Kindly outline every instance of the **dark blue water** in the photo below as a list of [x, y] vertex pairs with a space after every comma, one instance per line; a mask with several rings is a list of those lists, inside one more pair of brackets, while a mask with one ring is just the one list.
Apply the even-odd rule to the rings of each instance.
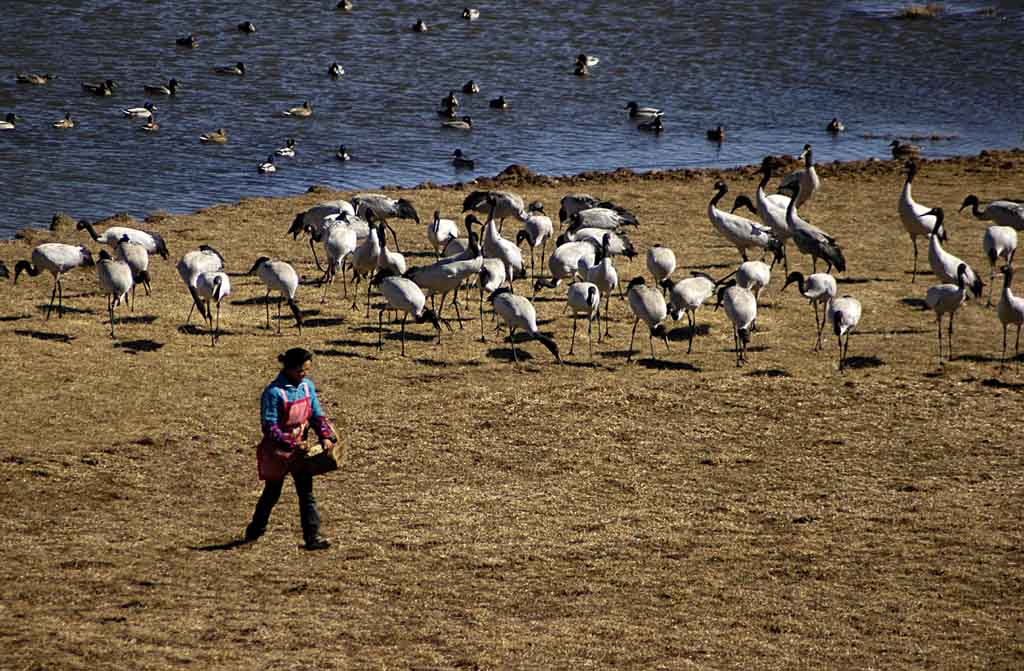
[[[4, 187], [0, 205], [0, 236], [26, 225], [45, 225], [56, 210], [92, 219], [123, 210], [140, 216], [157, 209], [179, 213], [245, 196], [294, 194], [315, 183], [347, 188], [457, 181], [498, 172], [513, 162], [543, 173], [562, 174], [623, 166], [640, 169], [746, 164], [768, 153], [796, 153], [810, 140], [820, 161], [887, 156], [887, 140], [867, 135], [942, 134], [955, 139], [922, 143], [926, 155], [937, 157], [1021, 145], [1024, 11], [1019, 3], [955, 2], [939, 20], [901, 21], [892, 17], [908, 3], [776, 1], [573, 3], [533, 0], [478, 4], [483, 18], [469, 24], [455, 3], [356, 1], [355, 12], [337, 12], [333, 0], [260, 3], [83, 0], [47, 3], [6, 0], [0, 13], [1, 115], [13, 110], [25, 119], [14, 131], [0, 131], [0, 165]], [[165, 83], [172, 76], [183, 83], [177, 98], [155, 98], [161, 132], [147, 135], [119, 114], [120, 107], [144, 104], [143, 84]], [[459, 96], [475, 123], [472, 133], [443, 131], [434, 112], [444, 94], [472, 78], [484, 89], [479, 96]], [[665, 108], [666, 133], [657, 137], [636, 131], [621, 108], [630, 100]], [[275, 176], [258, 175], [255, 166], [291, 135], [298, 140], [298, 158], [281, 160]], [[79, 82], [110, 77], [121, 84], [116, 96], [102, 99], [82, 93]], [[573, 58], [582, 51], [602, 59], [587, 80], [571, 76]], [[14, 83], [17, 71], [53, 72], [59, 78], [44, 87]], [[456, 146], [478, 160], [476, 172], [455, 172], [447, 158]], [[278, 112], [308, 99], [314, 103], [315, 117], [304, 120], [282, 118]], [[226, 146], [201, 146], [198, 135], [220, 127], [228, 128], [232, 141]], [[248, 68], [244, 79], [215, 76], [211, 68], [242, 60]], [[836, 139], [823, 132], [833, 115], [842, 118], [850, 130]], [[721, 122], [729, 135], [722, 147], [707, 141], [705, 131]], [[59, 131], [51, 126], [67, 109], [79, 122], [78, 129]], [[194, 51], [175, 47], [175, 38], [193, 32], [201, 41]], [[502, 94], [512, 103], [508, 111], [489, 110], [487, 100]], [[347, 75], [334, 82], [325, 72], [333, 60], [344, 65]], [[333, 152], [346, 143], [355, 160], [341, 164]], [[408, 30], [419, 16], [432, 27], [425, 35]], [[259, 32], [246, 36], [234, 26], [252, 20]]]

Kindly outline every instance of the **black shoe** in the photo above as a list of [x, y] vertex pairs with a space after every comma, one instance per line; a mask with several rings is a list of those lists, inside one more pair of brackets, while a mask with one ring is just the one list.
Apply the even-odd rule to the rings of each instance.
[[244, 541], [247, 543], [255, 542], [257, 540], [263, 535], [265, 530], [255, 530], [251, 525], [246, 528], [244, 536]]
[[310, 551], [323, 550], [327, 549], [331, 547], [330, 541], [318, 535], [316, 537], [309, 539], [305, 542], [305, 549]]

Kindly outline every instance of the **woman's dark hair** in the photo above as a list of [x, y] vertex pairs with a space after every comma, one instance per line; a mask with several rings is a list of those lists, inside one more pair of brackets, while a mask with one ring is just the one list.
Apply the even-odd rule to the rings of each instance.
[[300, 368], [308, 361], [312, 360], [314, 355], [311, 351], [300, 347], [296, 347], [288, 350], [278, 356], [278, 360], [284, 368]]

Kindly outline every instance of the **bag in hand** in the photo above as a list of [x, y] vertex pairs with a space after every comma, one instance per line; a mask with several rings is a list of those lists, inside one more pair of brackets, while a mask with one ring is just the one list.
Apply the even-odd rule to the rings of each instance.
[[330, 444], [326, 450], [319, 441], [313, 443], [294, 464], [292, 468], [293, 472], [313, 476], [324, 474], [338, 469], [344, 458], [344, 449], [333, 426], [331, 426], [331, 431], [337, 440]]

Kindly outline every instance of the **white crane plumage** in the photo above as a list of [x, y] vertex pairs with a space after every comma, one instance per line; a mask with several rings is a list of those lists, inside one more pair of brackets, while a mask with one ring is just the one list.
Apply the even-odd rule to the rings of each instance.
[[972, 214], [979, 220], [990, 220], [999, 225], [1011, 227], [1019, 231], [1024, 231], [1024, 204], [1007, 200], [999, 200], [989, 203], [983, 210], [979, 208], [980, 202], [977, 196], [972, 194], [966, 197], [959, 211], [961, 211], [970, 205]]
[[439, 318], [431, 309], [426, 307], [426, 298], [420, 287], [410, 279], [396, 275], [387, 267], [378, 271], [372, 281], [378, 288], [385, 301], [379, 312], [378, 327], [378, 348], [383, 350], [383, 315], [387, 308], [401, 313], [401, 355], [405, 357], [405, 328], [408, 318], [412, 317], [416, 323], [431, 322], [437, 331], [438, 342], [440, 342], [441, 330]]
[[49, 272], [54, 278], [54, 284], [53, 289], [46, 313], [46, 319], [49, 319], [55, 300], [57, 304], [58, 316], [63, 317], [64, 311], [62, 298], [63, 294], [63, 275], [76, 268], [93, 266], [94, 262], [90, 250], [84, 246], [76, 246], [59, 243], [44, 243], [34, 248], [31, 255], [31, 261], [21, 260], [15, 264], [14, 284], [16, 285], [20, 274], [24, 271], [30, 276], [36, 277], [43, 271]]
[[[783, 194], [770, 194], [766, 193], [766, 187], [772, 176], [776, 161], [775, 157], [767, 156], [763, 161], [758, 173], [762, 175], [756, 191], [756, 205], [745, 195], [738, 195], [730, 212], [734, 213], [739, 207], [745, 207], [750, 211], [758, 216], [763, 224], [771, 230], [773, 236], [779, 241], [781, 258], [787, 275], [789, 271], [786, 244], [792, 237], [792, 232], [787, 221], [786, 214], [791, 198]], [[778, 259], [778, 254], [773, 261], [772, 266]]]
[[165, 242], [159, 234], [128, 227], [118, 226], [107, 227], [102, 234], [98, 234], [91, 222], [82, 220], [77, 223], [76, 230], [86, 230], [95, 241], [113, 248], [117, 246], [126, 234], [131, 241], [144, 246], [149, 254], [159, 254], [164, 260], [170, 256]]
[[438, 258], [447, 247], [452, 240], [457, 240], [460, 234], [457, 222], [450, 219], [442, 219], [439, 210], [435, 210], [433, 220], [426, 226], [427, 237]]
[[502, 287], [493, 292], [487, 300], [492, 303], [496, 315], [510, 329], [509, 338], [514, 362], [518, 363], [518, 356], [516, 351], [514, 337], [517, 330], [525, 331], [527, 335], [544, 345], [560, 365], [561, 359], [557, 343], [551, 338], [541, 333], [538, 328], [536, 320], [536, 310], [532, 303], [525, 297], [514, 294], [506, 287]]
[[1024, 323], [1024, 297], [1014, 295], [1011, 287], [1014, 274], [1013, 268], [1008, 265], [1003, 267], [1004, 281], [1001, 299], [997, 307], [997, 313], [1003, 328], [1003, 344], [1002, 359], [1004, 367], [1006, 360], [1007, 338], [1007, 330], [1010, 325], [1016, 326], [1016, 338], [1014, 354], [1015, 359], [1019, 359], [1020, 338], [1022, 327]]
[[949, 314], [947, 347], [949, 360], [953, 360], [953, 349], [952, 345], [955, 313], [966, 300], [967, 296], [966, 281], [968, 266], [960, 262], [956, 274], [957, 284], [951, 284], [947, 283], [936, 285], [928, 289], [926, 296], [926, 305], [935, 312], [937, 325], [940, 364], [943, 356], [942, 341], [942, 315]]
[[992, 304], [992, 291], [994, 286], [997, 261], [1001, 258], [1005, 260], [1007, 266], [1012, 266], [1018, 243], [1018, 236], [1016, 230], [1008, 226], [993, 225], [987, 228], [983, 237], [983, 249], [990, 263], [990, 289], [987, 304], [989, 308]]
[[543, 287], [550, 288], [556, 288], [563, 280], [570, 281], [578, 274], [581, 264], [585, 264], [588, 268], [596, 264], [596, 259], [598, 252], [598, 247], [590, 239], [577, 242], [568, 242], [558, 246], [548, 260], [548, 267], [552, 277], [548, 279], [539, 279], [535, 281], [534, 288], [535, 292]]
[[115, 323], [114, 310], [124, 301], [127, 294], [133, 285], [132, 271], [127, 263], [112, 258], [108, 251], [104, 249], [100, 253], [96, 266], [98, 279], [103, 290], [107, 297], [111, 334], [111, 338], [115, 338]]
[[270, 294], [276, 291], [279, 295], [277, 305], [278, 309], [277, 332], [281, 333], [281, 302], [287, 302], [295, 319], [300, 335], [302, 328], [303, 320], [301, 312], [295, 299], [299, 283], [299, 276], [291, 265], [282, 261], [272, 261], [269, 257], [262, 256], [256, 260], [248, 274], [256, 274], [266, 288], [265, 302], [266, 308], [266, 327], [270, 330]]
[[[476, 212], [482, 214], [489, 213], [490, 218], [497, 218], [500, 223], [498, 229], [500, 231], [506, 219], [514, 217], [524, 221], [528, 216], [523, 198], [515, 193], [504, 191], [473, 191], [463, 200], [462, 212]], [[485, 244], [485, 255], [487, 254]]]
[[[497, 201], [491, 200], [491, 210], [487, 222], [483, 226], [482, 242], [481, 246], [484, 257], [501, 259], [505, 266], [506, 277], [510, 290], [514, 280], [525, 276], [525, 268], [521, 250], [515, 243], [503, 237], [495, 222]], [[471, 215], [467, 219], [467, 226], [471, 222], [475, 224], [479, 223], [475, 216]]]
[[806, 143], [798, 159], [804, 160], [804, 168], [793, 172], [782, 179], [779, 186], [779, 191], [790, 191], [794, 193], [793, 197], [796, 201], [796, 207], [800, 207], [809, 201], [820, 187], [820, 179], [815, 169], [812, 145]]
[[147, 295], [151, 295], [150, 278], [148, 273], [149, 261], [149, 255], [144, 245], [132, 241], [126, 234], [115, 248], [117, 259], [126, 262], [132, 270], [133, 278], [132, 294], [130, 304], [130, 311], [134, 311], [136, 289], [139, 284], [143, 285]]
[[178, 273], [188, 289], [193, 300], [186, 321], [186, 326], [190, 321], [193, 309], [198, 309], [205, 322], [209, 319], [203, 301], [197, 290], [198, 277], [205, 272], [214, 272], [224, 270], [224, 260], [222, 255], [215, 249], [207, 245], [201, 245], [198, 250], [194, 250], [187, 253], [180, 259], [176, 266]]
[[928, 214], [935, 216], [936, 220], [932, 233], [929, 237], [929, 262], [933, 272], [943, 283], [954, 284], [958, 282], [959, 268], [962, 264], [965, 268], [964, 282], [976, 298], [981, 296], [983, 288], [983, 282], [972, 268], [958, 257], [945, 250], [939, 240], [944, 236], [944, 212], [942, 208], [933, 208]]
[[748, 261], [747, 250], [753, 248], [775, 251], [780, 249], [780, 243], [771, 233], [770, 229], [749, 219], [718, 209], [717, 204], [728, 191], [728, 185], [723, 181], [718, 181], [715, 185], [716, 193], [709, 202], [708, 209], [708, 218], [716, 230], [726, 239], [735, 246], [740, 253], [744, 261]]
[[345, 298], [348, 294], [347, 279], [345, 267], [358, 245], [358, 238], [354, 228], [339, 222], [339, 225], [329, 226], [323, 236], [323, 243], [325, 254], [326, 267], [323, 279], [324, 291], [320, 303], [326, 302], [327, 289], [332, 285], [339, 273], [343, 279]]
[[417, 286], [429, 292], [430, 297], [438, 295], [441, 297], [440, 306], [437, 310], [438, 319], [442, 318], [445, 302], [449, 294], [453, 294], [452, 303], [455, 308], [460, 330], [463, 326], [458, 298], [458, 291], [469, 278], [479, 275], [484, 260], [480, 252], [476, 233], [471, 231], [469, 240], [470, 252], [466, 258], [444, 259], [427, 266], [410, 268], [406, 274]]
[[600, 318], [600, 290], [595, 284], [588, 282], [576, 282], [568, 287], [566, 299], [566, 304], [571, 314], [573, 321], [573, 326], [571, 342], [569, 353], [571, 356], [574, 352], [574, 344], [577, 327], [577, 319], [582, 316], [587, 319], [588, 331], [588, 347], [591, 361], [593, 359], [592, 336], [593, 321], [595, 317]]
[[634, 321], [630, 343], [628, 348], [627, 363], [632, 358], [635, 335], [639, 322], [643, 321], [649, 330], [649, 340], [652, 361], [656, 358], [653, 342], [654, 337], [659, 337], [663, 339], [667, 350], [669, 346], [666, 329], [664, 323], [668, 315], [667, 303], [659, 290], [646, 286], [646, 280], [641, 276], [636, 276], [628, 283], [627, 294], [629, 306], [634, 316]]
[[935, 215], [928, 214], [932, 209], [914, 201], [912, 194], [912, 183], [918, 171], [917, 163], [909, 160], [905, 165], [907, 172], [906, 180], [902, 189], [898, 203], [898, 210], [902, 224], [912, 240], [914, 255], [914, 264], [912, 274], [912, 283], [916, 280], [918, 257], [917, 236], [923, 236], [927, 239], [931, 234], [936, 221]]
[[[224, 271], [207, 271], [200, 274], [196, 281], [196, 289], [197, 293], [203, 301], [206, 311], [206, 321], [211, 334], [211, 346], [215, 345], [220, 336], [220, 317], [222, 301], [231, 294], [231, 285], [229, 276]], [[212, 304], [216, 304], [216, 319], [213, 318]]]
[[577, 228], [571, 227], [556, 240], [559, 245], [569, 242], [588, 240], [599, 246], [604, 245], [607, 238], [606, 253], [611, 256], [624, 256], [629, 259], [635, 258], [637, 254], [635, 247], [630, 239], [624, 234], [620, 234], [611, 230], [591, 227]]
[[358, 286], [364, 277], [367, 281], [367, 302], [366, 315], [369, 316], [370, 304], [370, 297], [372, 286], [370, 282], [373, 274], [376, 270], [381, 248], [377, 228], [371, 225], [367, 236], [358, 246], [350, 257], [350, 261], [353, 271], [356, 288], [353, 293], [352, 309], [356, 308], [358, 301]]
[[603, 202], [600, 206], [580, 210], [571, 215], [568, 220], [571, 228], [597, 228], [607, 230], [616, 231], [625, 226], [638, 226], [638, 219], [623, 208], [605, 207]]
[[[830, 303], [837, 293], [837, 284], [835, 278], [829, 273], [816, 273], [806, 277], [801, 273], [796, 271], [789, 274], [783, 287], [783, 292], [791, 283], [796, 283], [800, 294], [807, 299], [814, 309], [816, 322], [816, 343], [813, 351], [821, 350], [822, 345], [822, 336], [824, 327], [827, 321], [827, 311]], [[819, 305], [824, 308], [819, 318]]]
[[709, 275], [701, 272], [694, 272], [692, 277], [685, 278], [673, 284], [670, 278], [663, 281], [662, 286], [669, 289], [669, 303], [671, 316], [678, 321], [683, 314], [687, 316], [689, 333], [687, 354], [691, 353], [694, 337], [696, 333], [696, 312], [714, 295], [717, 284]]
[[[603, 336], [610, 335], [610, 329], [607, 317], [610, 310], [610, 298], [614, 290], [619, 287], [619, 276], [608, 251], [606, 241], [602, 240], [601, 246], [594, 257], [592, 264], [588, 264], [586, 255], [581, 256], [578, 262], [578, 274], [587, 282], [594, 284], [605, 298], [605, 307], [599, 314], [600, 320], [604, 325]], [[599, 323], [599, 342], [603, 339]]]
[[351, 199], [351, 203], [355, 210], [355, 215], [373, 224], [370, 213], [383, 223], [392, 233], [397, 251], [401, 251], [395, 230], [387, 223], [389, 219], [412, 220], [420, 224], [420, 218], [412, 202], [403, 198], [395, 199], [382, 194], [358, 194]]
[[529, 205], [526, 218], [523, 223], [523, 227], [517, 234], [515, 239], [517, 246], [526, 241], [530, 247], [531, 265], [531, 275], [536, 281], [535, 260], [535, 250], [540, 246], [542, 259], [546, 258], [546, 247], [554, 232], [553, 222], [544, 212], [542, 203], [538, 201]]
[[746, 363], [746, 352], [750, 339], [750, 331], [757, 318], [757, 306], [755, 297], [750, 291], [741, 287], [733, 284], [721, 287], [718, 291], [718, 300], [715, 308], [724, 307], [725, 312], [733, 327], [734, 341], [737, 368]]
[[839, 354], [839, 370], [843, 372], [847, 361], [850, 336], [858, 327], [862, 311], [861, 303], [856, 299], [848, 295], [831, 299], [829, 303], [827, 313], [827, 320], [832, 324], [834, 333], [837, 339]]
[[[346, 214], [355, 217], [355, 210], [349, 202], [344, 200], [322, 202], [297, 214], [287, 232], [297, 239], [298, 235], [304, 232], [310, 235], [309, 243], [318, 269], [323, 270], [320, 263], [315, 247], [315, 242], [320, 240], [328, 227], [337, 223]], [[361, 226], [356, 226], [357, 237], [361, 239], [365, 237], [368, 230], [359, 235]], [[365, 223], [362, 219], [358, 219], [359, 222]], [[350, 222], [353, 220], [345, 219]]]
[[751, 291], [754, 295], [756, 300], [759, 300], [760, 294], [763, 289], [769, 285], [771, 278], [771, 270], [767, 263], [760, 261], [748, 261], [741, 264], [735, 273], [736, 284]]
[[677, 268], [677, 261], [676, 256], [673, 250], [660, 244], [656, 244], [648, 249], [646, 256], [646, 267], [651, 274], [656, 285], [663, 286]]

